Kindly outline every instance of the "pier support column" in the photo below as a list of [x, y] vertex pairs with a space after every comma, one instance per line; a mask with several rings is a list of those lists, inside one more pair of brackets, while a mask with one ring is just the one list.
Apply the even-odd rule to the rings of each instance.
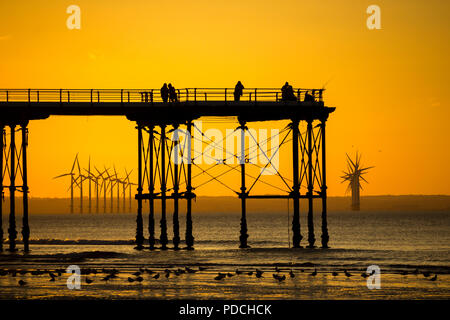
[[313, 168], [313, 162], [312, 135], [313, 137], [312, 121], [308, 121], [307, 127], [308, 141], [308, 151], [307, 149], [308, 155], [308, 244], [309, 242], [308, 248], [314, 248], [315, 246], [314, 226], [313, 213], [313, 187], [314, 183]]
[[0, 140], [0, 151], [1, 155], [0, 156], [0, 252], [4, 251], [3, 250], [3, 197], [3, 158], [5, 145], [4, 141], [5, 141], [6, 132], [4, 130], [4, 125], [0, 124], [1, 135]]
[[327, 225], [327, 195], [326, 172], [326, 153], [325, 136], [325, 132], [326, 122], [324, 119], [321, 124], [321, 128], [322, 132], [321, 131], [322, 145], [322, 184], [321, 192], [322, 202], [322, 233], [321, 238], [322, 248], [328, 248], [329, 235]]
[[15, 212], [15, 193], [16, 189], [15, 182], [15, 166], [16, 168], [15, 159], [16, 152], [15, 139], [15, 125], [10, 125], [11, 132], [10, 139], [10, 184], [9, 188], [10, 192], [10, 205], [9, 226], [8, 230], [9, 238], [9, 251], [16, 251], [16, 241], [17, 233], [16, 229]]
[[148, 227], [149, 233], [149, 246], [152, 251], [155, 247], [155, 237], [154, 206], [154, 166], [154, 127], [153, 125], [149, 127], [149, 146], [148, 144], [149, 152], [149, 193], [150, 197], [149, 202], [149, 223]]
[[245, 175], [246, 177], [245, 168], [245, 131], [246, 129], [245, 122], [240, 122], [241, 126], [240, 125], [241, 133], [241, 146], [240, 144], [241, 149], [240, 151], [241, 155], [240, 159], [241, 171], [241, 191], [240, 195], [241, 201], [241, 219], [240, 228], [241, 226], [240, 233], [240, 248], [247, 248], [249, 247], [247, 243], [248, 236], [247, 232], [246, 209], [246, 200], [247, 196], [246, 187], [246, 182]]
[[29, 252], [29, 241], [30, 231], [28, 217], [28, 193], [29, 191], [27, 179], [27, 154], [28, 138], [28, 134], [27, 123], [23, 123], [21, 126], [22, 140], [22, 176], [23, 184], [22, 188], [23, 194], [23, 210], [22, 231], [23, 243], [25, 252]]
[[138, 130], [138, 189], [137, 187], [138, 195], [138, 203], [136, 223], [136, 245], [135, 249], [139, 250], [143, 249], [143, 244], [144, 240], [143, 233], [143, 228], [142, 205], [142, 193], [143, 189], [142, 185], [143, 181], [142, 176], [142, 154], [143, 148], [142, 150], [143, 145], [142, 136], [142, 125], [138, 124], [137, 128]]
[[302, 239], [300, 228], [300, 203], [299, 199], [300, 195], [299, 172], [299, 120], [293, 120], [291, 124], [292, 130], [292, 140], [293, 172], [293, 186], [292, 190], [293, 206], [293, 218], [292, 222], [293, 240], [293, 248], [301, 248], [300, 243]]
[[188, 161], [187, 166], [187, 173], [186, 190], [187, 202], [186, 225], [186, 230], [185, 237], [186, 245], [189, 250], [193, 249], [194, 243], [193, 231], [192, 220], [192, 200], [193, 196], [192, 189], [192, 146], [191, 139], [192, 141], [192, 123], [190, 120], [187, 125], [187, 129], [189, 137], [187, 143], [188, 148], [187, 151], [187, 157]]
[[[173, 191], [174, 201], [173, 224], [173, 241], [174, 249], [177, 250], [179, 249], [180, 238], [179, 233], [179, 179], [178, 175], [179, 169], [178, 162], [179, 164], [179, 149], [175, 147], [174, 154], [174, 158], [173, 181]], [[177, 136], [173, 139], [176, 143], [180, 143], [177, 130], [179, 125], [174, 125], [174, 134]]]
[[166, 207], [166, 158], [165, 160], [166, 154], [166, 126], [161, 124], [161, 152], [160, 150], [161, 159], [160, 164], [161, 162], [161, 215], [160, 226], [161, 232], [160, 239], [161, 249], [167, 249], [168, 240], [167, 235]]

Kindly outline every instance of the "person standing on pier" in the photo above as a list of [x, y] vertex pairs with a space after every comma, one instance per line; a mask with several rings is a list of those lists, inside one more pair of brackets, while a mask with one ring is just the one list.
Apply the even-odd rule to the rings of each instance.
[[169, 96], [169, 101], [172, 102], [177, 102], [177, 96], [175, 88], [173, 87], [171, 83], [170, 82], [168, 86]]
[[163, 87], [160, 89], [161, 97], [164, 103], [167, 103], [169, 96], [169, 88], [168, 88], [166, 83], [164, 83]]
[[243, 91], [244, 87], [240, 81], [238, 81], [235, 87], [234, 94], [234, 101], [238, 102], [239, 100], [240, 102], [240, 98], [243, 94]]

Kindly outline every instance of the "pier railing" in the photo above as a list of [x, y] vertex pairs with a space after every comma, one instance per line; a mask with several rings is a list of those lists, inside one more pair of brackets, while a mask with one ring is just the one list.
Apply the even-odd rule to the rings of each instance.
[[[109, 102], [120, 103], [135, 103], [139, 102], [152, 103], [163, 102], [160, 93], [160, 89], [0, 89], [0, 102], [54, 102], [67, 103], [76, 102], [99, 103]], [[234, 101], [234, 88], [184, 88], [176, 90], [178, 102], [223, 101], [225, 102]], [[272, 88], [245, 88], [239, 101], [256, 102], [260, 101], [273, 102], [283, 101], [281, 90]], [[308, 101], [323, 102], [323, 93], [324, 89], [304, 89], [296, 88], [294, 91], [295, 98], [300, 102], [307, 100]]]

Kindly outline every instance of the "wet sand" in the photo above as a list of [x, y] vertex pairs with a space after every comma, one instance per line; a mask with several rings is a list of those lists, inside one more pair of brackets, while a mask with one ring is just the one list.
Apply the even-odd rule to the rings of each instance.
[[[237, 266], [227, 265], [168, 265], [118, 263], [108, 259], [91, 259], [89, 263], [78, 261], [53, 261], [20, 263], [19, 261], [3, 262], [0, 266], [0, 299], [250, 299], [395, 299], [450, 299], [450, 273], [439, 273], [435, 282], [431, 280], [435, 274], [432, 270], [424, 271], [430, 273], [426, 278], [421, 270], [405, 269], [382, 271], [381, 278], [381, 289], [368, 290], [366, 280], [362, 275], [366, 271], [360, 268], [345, 268], [352, 276], [345, 276], [343, 268], [289, 265], [242, 265]], [[69, 264], [78, 264], [82, 271], [81, 280], [81, 289], [67, 289], [67, 280], [70, 275], [64, 272]], [[112, 270], [116, 270], [116, 277], [104, 281], [105, 276], [112, 274]], [[260, 278], [256, 278], [256, 268], [264, 273]], [[222, 280], [215, 279], [219, 272], [226, 275]], [[273, 275], [286, 276], [285, 280], [276, 280]], [[50, 273], [56, 277], [52, 282]], [[317, 275], [311, 275], [317, 268]], [[86, 279], [91, 280], [90, 284], [86, 283]], [[333, 271], [339, 274], [333, 275]]]

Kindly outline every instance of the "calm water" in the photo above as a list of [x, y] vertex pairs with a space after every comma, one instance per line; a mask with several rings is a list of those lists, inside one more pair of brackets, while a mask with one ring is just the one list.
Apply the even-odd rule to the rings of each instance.
[[[249, 249], [243, 250], [238, 249], [240, 214], [202, 214], [194, 216], [195, 250], [136, 251], [131, 244], [135, 233], [135, 214], [95, 214], [31, 215], [30, 222], [33, 242], [30, 256], [5, 254], [0, 255], [0, 267], [30, 269], [36, 268], [63, 267], [73, 263], [91, 267], [114, 267], [130, 273], [141, 266], [152, 267], [156, 270], [189, 266], [205, 266], [209, 269], [175, 282], [153, 283], [136, 291], [134, 287], [124, 289], [118, 284], [114, 287], [101, 287], [82, 293], [77, 292], [76, 296], [85, 297], [116, 298], [120, 297], [135, 298], [284, 298], [288, 299], [305, 298], [361, 298], [361, 290], [368, 294], [367, 298], [420, 298], [427, 297], [450, 298], [450, 213], [368, 213], [343, 212], [329, 214], [330, 250], [306, 249], [297, 250], [289, 249], [291, 236], [290, 219], [286, 214], [248, 214]], [[237, 268], [248, 271], [257, 268], [268, 271], [276, 265], [299, 273], [295, 281], [312, 280], [305, 274], [317, 268], [324, 278], [314, 278], [315, 286], [308, 288], [290, 280], [283, 290], [270, 275], [262, 279], [234, 280], [218, 284], [212, 281], [217, 271], [232, 272]], [[384, 290], [369, 293], [359, 274], [371, 264], [379, 265], [386, 274]], [[68, 293], [63, 282], [59, 287], [50, 287], [46, 278], [25, 292], [28, 297], [67, 297]], [[6, 282], [0, 278], [0, 285], [3, 291], [1, 297], [24, 297], [24, 292], [17, 288], [16, 281]], [[409, 272], [416, 269], [440, 274], [437, 284], [421, 277], [400, 275], [403, 269]], [[341, 271], [345, 269], [357, 272], [359, 277], [357, 282], [327, 275], [331, 269]], [[302, 244], [307, 245], [306, 217], [302, 215]], [[316, 216], [316, 244], [320, 246], [320, 215]], [[184, 238], [184, 215], [180, 215], [180, 238]], [[168, 218], [168, 236], [172, 238], [171, 217], [169, 213]], [[159, 235], [159, 217], [157, 217], [155, 234]], [[5, 224], [7, 220], [3, 216], [5, 237], [7, 234]], [[22, 227], [18, 216], [18, 231]], [[146, 222], [144, 232], [148, 234]], [[119, 286], [122, 293], [117, 296]], [[203, 286], [202, 290], [193, 290]]]

